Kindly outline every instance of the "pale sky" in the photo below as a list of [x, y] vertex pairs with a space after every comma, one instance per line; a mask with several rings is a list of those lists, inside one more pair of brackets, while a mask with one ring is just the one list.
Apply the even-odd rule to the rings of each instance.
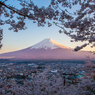
[[[0, 51], [0, 53], [2, 53], [14, 51], [26, 48], [31, 46], [43, 40], [43, 39], [50, 38], [61, 44], [63, 44], [63, 45], [68, 47], [75, 48], [77, 46], [79, 46], [83, 44], [84, 43], [78, 42], [70, 42], [70, 38], [64, 34], [63, 33], [61, 34], [58, 32], [60, 28], [58, 28], [58, 27], [54, 25], [50, 27], [47, 27], [47, 25], [44, 27], [38, 27], [37, 24], [33, 24], [32, 21], [28, 20], [26, 20], [26, 26], [29, 28], [25, 30], [22, 30], [16, 33], [12, 31], [8, 30], [9, 26], [10, 25], [6, 25], [2, 26], [3, 30], [3, 41], [2, 39], [3, 46]], [[47, 6], [47, 4], [48, 4], [50, 0], [33, 0], [35, 4], [39, 5], [39, 7], [42, 5]], [[82, 50], [92, 51], [90, 50], [94, 51], [95, 49], [95, 48], [90, 48], [90, 46], [87, 47]], [[8, 0], [10, 1], [9, 3], [13, 3], [12, 0]], [[13, 0], [15, 2], [17, 0]]]

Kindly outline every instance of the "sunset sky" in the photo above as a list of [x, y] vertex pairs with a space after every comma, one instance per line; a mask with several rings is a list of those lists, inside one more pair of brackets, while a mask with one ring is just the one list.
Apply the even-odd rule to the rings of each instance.
[[[60, 28], [58, 28], [58, 27], [54, 25], [50, 27], [47, 27], [47, 25], [44, 27], [38, 27], [36, 22], [36, 24], [31, 23], [33, 22], [29, 20], [26, 20], [26, 26], [29, 28], [25, 30], [22, 30], [16, 33], [12, 31], [11, 31], [7, 29], [11, 26], [7, 25], [2, 26], [3, 30], [3, 41], [2, 39], [3, 46], [0, 51], [0, 53], [2, 53], [14, 51], [29, 47], [41, 41], [46, 38], [50, 38], [61, 44], [62, 44], [68, 47], [74, 48], [74, 47], [82, 45], [84, 43], [78, 42], [70, 42], [70, 38], [64, 34], [63, 33], [61, 34], [58, 32]], [[50, 1], [51, 0], [34, 0], [32, 1], [40, 7], [43, 5], [45, 6], [49, 6], [48, 5]], [[90, 48], [90, 46], [87, 47], [82, 50], [92, 51], [90, 50], [94, 51], [95, 49], [95, 48]], [[15, 2], [16, 4], [16, 0], [12, 0], [13, 2], [8, 2], [11, 4], [14, 2]], [[11, 1], [11, 0], [7, 0], [10, 1]]]

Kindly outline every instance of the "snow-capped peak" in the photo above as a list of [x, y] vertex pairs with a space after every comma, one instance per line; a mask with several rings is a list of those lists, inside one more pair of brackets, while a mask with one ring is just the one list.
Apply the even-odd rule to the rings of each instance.
[[42, 48], [47, 49], [51, 49], [62, 48], [69, 49], [69, 48], [64, 46], [53, 40], [49, 38], [48, 38], [46, 39], [45, 39], [38, 43], [32, 46], [31, 49], [41, 49]]

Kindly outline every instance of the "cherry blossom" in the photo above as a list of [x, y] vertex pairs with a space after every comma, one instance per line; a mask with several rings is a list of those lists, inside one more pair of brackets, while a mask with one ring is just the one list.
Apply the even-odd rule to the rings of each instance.
[[[17, 0], [19, 3], [21, 7], [19, 8], [17, 8], [12, 5], [8, 5], [7, 2], [9, 0], [3, 0], [1, 1], [0, 2], [0, 17], [1, 15], [0, 21], [0, 25], [10, 24], [11, 27], [8, 29], [15, 31], [13, 32], [18, 32], [20, 30], [25, 30], [27, 27], [25, 25], [26, 22], [25, 21], [26, 18], [33, 21], [33, 23], [37, 23], [38, 26], [42, 26], [48, 25], [48, 27], [52, 26], [53, 24], [52, 22], [61, 29], [59, 32], [62, 33], [62, 32], [67, 35], [72, 39], [74, 39], [70, 42], [77, 41], [88, 41], [88, 43], [80, 46], [82, 48], [77, 47], [77, 50], [79, 50], [88, 45], [89, 45], [89, 43], [92, 44], [92, 48], [95, 44], [91, 42], [95, 42], [95, 7], [95, 1], [93, 0], [51, 0], [51, 1], [48, 7], [43, 7], [39, 8], [38, 6], [34, 4], [32, 0]], [[3, 20], [2, 17], [3, 15], [6, 19], [7, 20]], [[73, 11], [72, 8], [76, 8], [77, 9]], [[16, 21], [16, 15], [18, 15]], [[75, 7], [78, 6], [80, 7]]]

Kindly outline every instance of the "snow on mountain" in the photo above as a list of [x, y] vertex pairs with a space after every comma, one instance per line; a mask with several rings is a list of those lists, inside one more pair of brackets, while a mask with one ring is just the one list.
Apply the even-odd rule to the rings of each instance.
[[67, 47], [62, 45], [55, 41], [49, 38], [48, 38], [46, 39], [45, 39], [42, 41], [32, 46], [31, 49], [42, 49], [40, 48], [49, 49], [53, 49], [60, 48], [71, 49]]

